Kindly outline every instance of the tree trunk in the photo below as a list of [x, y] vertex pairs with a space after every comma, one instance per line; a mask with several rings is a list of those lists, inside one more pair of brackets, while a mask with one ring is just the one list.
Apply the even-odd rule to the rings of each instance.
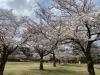
[[56, 62], [55, 53], [53, 51], [53, 67], [56, 67]]
[[43, 70], [43, 56], [41, 56], [40, 61], [40, 70]]
[[90, 54], [88, 54], [87, 57], [87, 69], [89, 73], [89, 75], [95, 75], [94, 67], [94, 63]]
[[58, 61], [60, 65], [60, 60], [58, 60]]
[[7, 57], [9, 56], [6, 55], [2, 57], [4, 58], [1, 59], [0, 68], [0, 75], [3, 75], [4, 70], [6, 62], [7, 62]]

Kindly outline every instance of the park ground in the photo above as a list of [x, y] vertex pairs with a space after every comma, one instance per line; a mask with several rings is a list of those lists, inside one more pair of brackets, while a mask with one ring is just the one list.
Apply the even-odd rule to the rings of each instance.
[[[57, 64], [57, 67], [53, 67], [52, 64], [53, 63], [44, 63], [44, 70], [39, 70], [39, 63], [31, 62], [8, 62], [6, 65], [4, 73], [4, 75], [88, 75], [87, 68], [86, 69], [86, 64], [80, 64], [82, 65], [76, 64], [68, 64], [64, 65], [60, 64]], [[95, 65], [95, 67], [96, 75], [100, 75], [100, 71], [99, 66], [100, 64], [99, 64]]]

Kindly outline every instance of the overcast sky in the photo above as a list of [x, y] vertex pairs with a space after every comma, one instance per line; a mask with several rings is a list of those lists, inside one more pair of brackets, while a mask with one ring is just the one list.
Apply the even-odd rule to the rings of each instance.
[[[25, 16], [23, 15], [28, 16], [31, 18], [35, 15], [34, 10], [36, 10], [38, 8], [35, 1], [35, 0], [5, 0], [0, 0], [0, 8], [7, 9], [13, 9], [13, 13], [18, 16]], [[41, 4], [47, 6], [51, 4], [51, 0], [36, 0]], [[97, 3], [100, 1], [98, 0], [92, 0]]]
[[7, 9], [13, 9], [13, 13], [18, 16], [25, 16], [23, 15], [31, 17], [34, 16], [34, 10], [38, 9], [37, 8], [36, 1], [40, 2], [38, 3], [45, 5], [45, 6], [51, 3], [49, 2], [52, 0], [35, 0], [37, 1], [34, 0], [0, 0], [0, 8]]

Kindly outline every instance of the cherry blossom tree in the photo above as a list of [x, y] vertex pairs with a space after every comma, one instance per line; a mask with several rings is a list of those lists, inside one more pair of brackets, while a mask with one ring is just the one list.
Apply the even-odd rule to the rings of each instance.
[[45, 69], [43, 67], [43, 57], [48, 55], [50, 52], [50, 50], [48, 50], [42, 45], [37, 45], [39, 46], [34, 46], [35, 50], [38, 54], [40, 57], [40, 70], [41, 70]]
[[82, 51], [86, 57], [87, 59], [87, 69], [89, 73], [89, 75], [95, 75], [94, 67], [93, 66], [94, 64], [93, 59], [91, 55], [91, 47], [94, 42], [100, 40], [100, 24], [99, 26], [100, 22], [99, 23], [100, 19], [100, 10], [96, 10], [95, 6], [91, 0], [78, 0], [80, 1], [72, 0], [53, 0], [57, 3], [53, 6], [56, 8], [62, 11], [62, 17], [66, 19], [66, 26], [69, 26], [69, 29], [66, 29], [66, 39], [68, 39], [68, 38], [72, 41], [73, 41], [79, 45]]
[[39, 9], [40, 7], [39, 11], [36, 11], [36, 13], [40, 20], [40, 25], [43, 25], [45, 27], [41, 28], [40, 26], [41, 34], [45, 36], [44, 37], [48, 39], [49, 41], [50, 39], [51, 47], [51, 53], [53, 56], [53, 66], [56, 67], [56, 60], [55, 51], [53, 50], [56, 50], [58, 45], [59, 43], [60, 45], [60, 43], [64, 38], [64, 34], [63, 36], [64, 30], [62, 28], [64, 27], [65, 23], [62, 22], [65, 22], [61, 20], [62, 18], [58, 16], [54, 15], [53, 11], [52, 13], [52, 8], [50, 8], [42, 7], [38, 2]]
[[[31, 46], [31, 50], [32, 48], [35, 52], [35, 56], [34, 54], [32, 55], [36, 57], [37, 56], [39, 56], [40, 61], [40, 65], [39, 69], [42, 70], [43, 70], [43, 57], [49, 54], [50, 52], [50, 42], [49, 44], [50, 41], [46, 38], [45, 38], [43, 34], [42, 36], [40, 29], [36, 29], [39, 30], [37, 34], [34, 35], [29, 38], [27, 43], [26, 43], [30, 48]], [[31, 35], [34, 33], [32, 33], [34, 30], [32, 28], [30, 33]], [[39, 28], [41, 27], [38, 27], [38, 24], [36, 28]], [[30, 28], [31, 28], [31, 27], [30, 26]], [[32, 30], [33, 30], [33, 31], [32, 32]], [[39, 55], [37, 55], [37, 54], [38, 54]]]
[[40, 59], [40, 57], [38, 53], [36, 52], [35, 51], [32, 57], [35, 61], [39, 61]]
[[15, 17], [12, 13], [12, 10], [6, 10], [0, 9], [0, 52], [1, 56], [0, 65], [0, 75], [3, 75], [3, 70], [4, 72], [5, 65], [8, 59], [8, 56], [14, 52], [18, 47], [23, 45], [23, 43], [25, 43], [30, 36], [24, 37], [23, 34], [25, 33], [26, 36], [27, 34], [25, 32], [26, 29], [25, 28], [26, 24], [28, 24], [25, 17], [20, 18], [22, 19], [17, 19], [16, 16]]

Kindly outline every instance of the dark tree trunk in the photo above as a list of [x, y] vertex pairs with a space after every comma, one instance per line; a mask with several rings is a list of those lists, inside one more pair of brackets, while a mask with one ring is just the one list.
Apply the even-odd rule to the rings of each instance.
[[53, 54], [53, 67], [56, 67], [56, 59], [54, 51]]
[[87, 57], [87, 69], [89, 73], [89, 75], [95, 75], [94, 67], [94, 63], [90, 54], [88, 54]]
[[41, 56], [40, 61], [40, 70], [43, 70], [43, 56]]
[[[13, 51], [14, 51], [19, 47], [17, 46], [12, 50], [12, 47], [10, 48], [4, 44], [3, 47], [3, 49], [1, 49], [1, 55], [0, 68], [0, 75], [3, 75], [4, 70], [6, 63], [8, 59], [8, 56], [13, 53]], [[10, 51], [11, 49], [12, 51]]]
[[[83, 48], [85, 47], [78, 41], [77, 42], [81, 48], [86, 57], [87, 61], [87, 69], [89, 73], [89, 75], [95, 75], [94, 67], [94, 63], [93, 59], [91, 55], [91, 49], [92, 43], [95, 41], [88, 41], [87, 44], [88, 42], [87, 47]], [[86, 26], [88, 30], [88, 33], [90, 39], [91, 37], [90, 31], [87, 25]], [[86, 48], [86, 49], [85, 50], [85, 48]]]
[[60, 65], [60, 60], [58, 60], [58, 61]]
[[1, 60], [0, 65], [0, 75], [3, 75], [4, 70], [6, 62], [7, 62], [7, 57], [9, 56], [5, 55], [4, 55]]

